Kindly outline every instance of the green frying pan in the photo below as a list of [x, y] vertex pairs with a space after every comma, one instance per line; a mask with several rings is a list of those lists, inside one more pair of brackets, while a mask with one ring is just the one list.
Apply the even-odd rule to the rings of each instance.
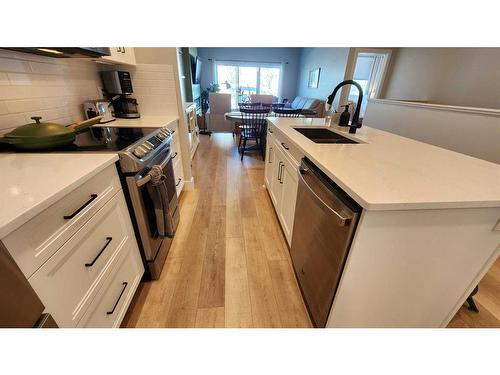
[[53, 123], [46, 123], [40, 122], [41, 117], [36, 116], [31, 118], [36, 122], [21, 126], [6, 134], [0, 141], [11, 145], [17, 149], [26, 150], [45, 150], [70, 145], [75, 141], [76, 134], [83, 132], [89, 127], [97, 123], [101, 120], [102, 116], [97, 116], [93, 118], [76, 124], [72, 124], [65, 126]]

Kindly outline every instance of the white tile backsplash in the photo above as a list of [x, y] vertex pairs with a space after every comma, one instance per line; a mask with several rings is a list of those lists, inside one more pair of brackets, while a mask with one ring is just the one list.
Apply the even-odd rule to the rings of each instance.
[[138, 101], [141, 115], [151, 115], [174, 114], [178, 114], [177, 105], [177, 99], [175, 87], [175, 79], [173, 66], [168, 64], [138, 64], [135, 68], [130, 69], [132, 77], [132, 81], [134, 89], [134, 96]]
[[135, 67], [125, 66], [112, 66], [100, 65], [88, 60], [50, 58], [41, 56], [5, 50], [0, 50], [0, 134], [5, 133], [20, 125], [32, 122], [31, 116], [42, 116], [43, 121], [65, 124], [84, 120], [83, 101], [101, 98], [101, 82], [98, 71], [112, 69], [127, 70], [131, 72], [134, 91], [133, 95], [138, 101], [141, 115], [178, 114], [173, 66], [168, 64], [139, 64]]
[[99, 66], [92, 61], [71, 59], [58, 59], [4, 50], [0, 50], [0, 134], [5, 133], [18, 126], [32, 122], [31, 116], [42, 116], [43, 121], [54, 122], [64, 124], [84, 120], [82, 104], [84, 100], [100, 98], [101, 81], [99, 75]]

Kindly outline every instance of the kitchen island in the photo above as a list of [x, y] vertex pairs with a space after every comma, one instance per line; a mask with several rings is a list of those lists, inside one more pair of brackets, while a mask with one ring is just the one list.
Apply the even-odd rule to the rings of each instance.
[[[471, 157], [365, 126], [359, 129], [356, 134], [349, 134], [346, 128], [335, 127], [331, 130], [357, 142], [353, 144], [329, 144], [315, 143], [294, 129], [298, 127], [325, 127], [323, 119], [299, 119], [269, 118], [266, 169], [266, 184], [289, 245], [293, 248], [294, 213], [297, 194], [297, 173], [300, 159], [306, 157], [358, 204], [362, 207], [362, 213], [350, 247], [326, 326], [331, 327], [445, 327], [450, 320], [499, 255], [500, 249], [500, 165]], [[278, 174], [272, 166], [279, 160]], [[279, 184], [273, 183], [277, 175]]]

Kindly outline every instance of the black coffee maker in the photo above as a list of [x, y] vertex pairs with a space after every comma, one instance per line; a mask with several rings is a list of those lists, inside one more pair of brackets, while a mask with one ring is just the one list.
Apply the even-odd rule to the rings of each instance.
[[120, 118], [139, 118], [140, 116], [137, 99], [130, 97], [133, 92], [131, 77], [129, 72], [123, 71], [102, 71], [101, 75], [104, 86], [106, 96], [110, 101], [113, 106], [115, 117]]

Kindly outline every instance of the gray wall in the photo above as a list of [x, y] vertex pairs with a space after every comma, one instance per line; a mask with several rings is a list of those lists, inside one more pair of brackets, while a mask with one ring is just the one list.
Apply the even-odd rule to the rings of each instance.
[[431, 103], [486, 108], [500, 108], [500, 100], [498, 95], [500, 91], [500, 48], [399, 48], [393, 61], [392, 68], [387, 79], [383, 97], [388, 99], [413, 100], [423, 100]]
[[283, 82], [281, 96], [292, 101], [296, 94], [296, 89], [297, 77], [299, 70], [300, 48], [225, 48], [213, 47], [207, 48], [197, 47], [198, 56], [203, 60], [201, 82], [202, 90], [205, 90], [214, 80], [213, 71], [213, 59], [218, 60], [228, 60], [261, 62], [284, 63]]
[[[314, 98], [325, 100], [330, 95], [337, 84], [344, 80], [345, 73], [349, 54], [349, 48], [301, 48], [300, 68], [297, 85], [297, 95], [305, 97]], [[308, 88], [309, 71], [321, 67], [319, 88]], [[335, 105], [337, 105], [340, 94], [339, 92], [335, 101]]]

